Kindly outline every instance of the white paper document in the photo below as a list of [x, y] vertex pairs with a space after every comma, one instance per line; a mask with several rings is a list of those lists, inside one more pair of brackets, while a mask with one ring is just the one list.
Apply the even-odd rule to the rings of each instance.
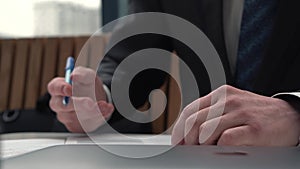
[[18, 139], [18, 134], [14, 134], [14, 137], [1, 137], [0, 143], [1, 145], [1, 155], [0, 153], [1, 158], [8, 158], [20, 155], [34, 151], [53, 146], [60, 145], [88, 144], [111, 145], [171, 145], [171, 139], [170, 135], [130, 135], [114, 134], [110, 134], [92, 135], [90, 138], [89, 136], [66, 134], [65, 137], [61, 134], [56, 135], [54, 134], [38, 134], [32, 135], [32, 133], [26, 135], [26, 134], [22, 133]]
[[39, 138], [37, 139], [28, 139], [8, 140], [1, 140], [1, 158], [7, 158], [23, 154], [34, 151], [49, 147], [57, 145], [62, 145], [66, 142], [65, 141], [64, 139], [45, 139]]

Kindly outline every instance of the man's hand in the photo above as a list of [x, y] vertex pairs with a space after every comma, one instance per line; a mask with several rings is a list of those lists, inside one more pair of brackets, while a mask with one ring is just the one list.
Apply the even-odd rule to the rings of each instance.
[[[193, 102], [184, 109], [174, 127], [172, 135], [172, 144], [199, 145], [212, 145], [251, 146], [294, 146], [298, 144], [300, 132], [300, 113], [295, 110], [290, 104], [283, 100], [259, 95], [249, 92], [237, 89], [230, 86], [223, 86], [208, 95]], [[227, 92], [226, 97], [215, 97], [218, 99], [210, 99], [213, 97], [222, 95], [224, 90]], [[214, 111], [223, 110], [224, 107], [224, 111], [219, 115], [214, 114]], [[208, 113], [210, 109], [211, 112], [209, 116]]]
[[[59, 121], [63, 123], [69, 131], [74, 132], [84, 132], [84, 130], [87, 132], [91, 132], [95, 130], [100, 126], [104, 124], [106, 120], [110, 117], [114, 109], [112, 104], [107, 103], [106, 99], [106, 95], [102, 85], [102, 81], [96, 74], [93, 70], [87, 68], [79, 67], [74, 70], [72, 74], [73, 88], [74, 94], [72, 91], [72, 86], [65, 82], [64, 78], [59, 77], [52, 80], [48, 85], [48, 90], [51, 96], [50, 105], [51, 109], [57, 113], [57, 117]], [[62, 102], [64, 96], [70, 96], [70, 101], [68, 105], [63, 105]], [[84, 125], [84, 129], [82, 127]]]

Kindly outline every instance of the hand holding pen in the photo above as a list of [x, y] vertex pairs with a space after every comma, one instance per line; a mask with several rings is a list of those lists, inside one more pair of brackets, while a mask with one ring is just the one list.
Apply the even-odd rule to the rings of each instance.
[[[114, 110], [114, 106], [106, 101], [106, 94], [103, 88], [102, 80], [97, 76], [95, 71], [91, 69], [83, 67], [78, 67], [74, 68], [74, 64], [75, 62], [73, 58], [68, 58], [65, 71], [65, 78], [61, 77], [57, 77], [50, 81], [48, 85], [48, 90], [51, 96], [50, 107], [57, 115], [58, 120], [64, 124], [69, 131], [74, 132], [91, 132], [95, 130], [104, 124], [109, 118], [112, 114]], [[91, 95], [91, 94], [96, 95], [96, 101]], [[72, 84], [74, 89], [75, 93], [73, 93], [72, 88]], [[99, 118], [100, 116], [99, 113], [105, 118]], [[76, 104], [76, 112], [74, 106]], [[80, 117], [80, 120], [77, 118]]]

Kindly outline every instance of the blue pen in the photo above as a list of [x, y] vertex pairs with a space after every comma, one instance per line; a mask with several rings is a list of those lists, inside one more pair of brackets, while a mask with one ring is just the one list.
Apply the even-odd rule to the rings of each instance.
[[[75, 65], [74, 58], [70, 56], [70, 58], [69, 56], [66, 63], [65, 72], [65, 82], [66, 82], [70, 84], [72, 84], [71, 78], [71, 74], [73, 70]], [[63, 99], [63, 105], [67, 105], [69, 102], [69, 97], [65, 96]]]

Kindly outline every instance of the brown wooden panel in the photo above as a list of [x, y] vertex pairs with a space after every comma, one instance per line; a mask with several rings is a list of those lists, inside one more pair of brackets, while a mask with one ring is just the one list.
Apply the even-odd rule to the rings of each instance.
[[45, 39], [44, 50], [43, 54], [42, 71], [40, 91], [40, 96], [44, 95], [47, 91], [47, 86], [50, 81], [56, 76], [57, 66], [58, 65], [57, 62], [58, 56], [57, 58], [58, 50], [58, 39], [54, 38], [49, 38], [51, 39]]
[[96, 70], [98, 68], [100, 61], [100, 59], [104, 57], [104, 51], [106, 43], [106, 40], [104, 36], [93, 36], [89, 41], [89, 60], [88, 67], [94, 70]]
[[[180, 112], [181, 98], [180, 89], [179, 91], [180, 81], [178, 85], [175, 80], [172, 78], [171, 77], [169, 81], [168, 98], [168, 102], [167, 121], [167, 128], [170, 128], [175, 122]], [[180, 79], [179, 70], [179, 63], [178, 56], [177, 56], [174, 54], [172, 58], [171, 65], [171, 71], [173, 75], [174, 76], [178, 79]]]
[[35, 40], [31, 40], [30, 46], [29, 49], [30, 50], [29, 55], [28, 70], [26, 82], [25, 95], [25, 103], [24, 108], [28, 109], [30, 108], [34, 108], [37, 100], [39, 96], [40, 83], [41, 75], [42, 53], [43, 49], [43, 40], [41, 39], [37, 39]]
[[23, 108], [24, 102], [23, 98], [24, 98], [25, 85], [26, 77], [26, 68], [28, 60], [28, 54], [29, 40], [18, 40], [16, 43], [16, 48], [15, 52], [16, 52], [13, 69], [13, 77], [11, 87], [11, 95], [9, 103], [9, 108], [12, 109], [18, 109]]
[[0, 38], [0, 71], [1, 69], [1, 62], [2, 64], [1, 59], [1, 55], [2, 57], [1, 53], [2, 49], [1, 48], [2, 40]]
[[73, 46], [74, 48], [73, 42], [74, 44], [73, 38], [61, 38], [59, 41], [59, 46], [58, 63], [58, 71], [57, 73], [59, 77], [64, 77], [64, 74], [66, 61], [69, 56], [73, 56]]
[[178, 85], [174, 79], [170, 78], [169, 84], [169, 88], [168, 105], [167, 122], [167, 126], [168, 128], [172, 126], [175, 122], [178, 117], [178, 116], [180, 112], [181, 97], [180, 92]]
[[[74, 45], [75, 47], [75, 52], [74, 56], [76, 60], [76, 66], [81, 66], [85, 67], [88, 66], [88, 45], [85, 45], [86, 41], [87, 43], [88, 37], [79, 37], [74, 39], [75, 43]], [[80, 57], [77, 56], [81, 55], [80, 56]]]
[[15, 42], [12, 40], [2, 40], [1, 43], [1, 53], [0, 57], [1, 62], [0, 75], [1, 80], [0, 85], [0, 111], [2, 111], [8, 109], [9, 104], [9, 100], [11, 81], [13, 73], [12, 71], [13, 66], [14, 54]]
[[[166, 113], [167, 107], [166, 110], [156, 119], [152, 122], [152, 130], [153, 134], [160, 134], [164, 132], [165, 132], [166, 128], [166, 123], [165, 125], [166, 119]], [[152, 115], [155, 115], [155, 113], [161, 113], [156, 109], [159, 109], [157, 105], [160, 104], [161, 104], [162, 100], [157, 99], [153, 98], [151, 98], [152, 102], [152, 105], [150, 106], [154, 106], [154, 112], [151, 112]], [[167, 92], [168, 78], [163, 85], [159, 88], [167, 95]]]

